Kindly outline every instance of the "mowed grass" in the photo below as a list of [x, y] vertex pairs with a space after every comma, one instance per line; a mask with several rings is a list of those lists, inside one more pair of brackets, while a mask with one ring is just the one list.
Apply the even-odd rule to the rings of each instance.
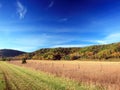
[[[15, 65], [10, 64], [6, 62], [2, 62], [1, 60], [0, 64], [0, 68], [2, 72], [1, 73], [5, 72], [4, 73], [6, 78], [6, 86], [7, 84], [6, 89], [9, 90], [99, 90], [99, 88], [95, 86], [92, 85], [88, 86], [81, 83], [81, 84], [76, 82], [76, 81], [71, 80], [62, 78], [56, 77], [53, 75], [48, 74], [38, 71], [40, 72], [30, 69], [29, 69]], [[2, 83], [0, 83], [0, 87], [1, 85], [4, 89], [4, 84]], [[0, 90], [2, 90], [1, 88]]]
[[5, 90], [5, 81], [3, 72], [0, 70], [0, 90]]

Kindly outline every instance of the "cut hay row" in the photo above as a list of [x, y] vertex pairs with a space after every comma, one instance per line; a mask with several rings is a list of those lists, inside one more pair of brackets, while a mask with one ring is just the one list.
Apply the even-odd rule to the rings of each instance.
[[0, 68], [0, 90], [5, 90], [6, 88], [5, 81], [4, 74], [1, 70]]

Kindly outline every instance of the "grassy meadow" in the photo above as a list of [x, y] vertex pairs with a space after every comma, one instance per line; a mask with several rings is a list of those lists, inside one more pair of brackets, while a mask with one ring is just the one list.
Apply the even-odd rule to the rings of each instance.
[[12, 61], [9, 63], [15, 64], [20, 66], [25, 67], [39, 71], [47, 72], [48, 73], [53, 74], [59, 77], [68, 78], [76, 81], [80, 83], [84, 83], [88, 85], [95, 85], [101, 87], [101, 89], [101, 90], [103, 89], [102, 86], [103, 87], [108, 90], [120, 90], [120, 62], [109, 62], [105, 61], [107, 62], [102, 61], [104, 62], [96, 61], [46, 61], [42, 60], [44, 61], [38, 60], [29, 60], [28, 59], [27, 64], [21, 64], [21, 61]]
[[[37, 71], [33, 69], [29, 69], [24, 67], [22, 67], [8, 63], [9, 62], [2, 62], [1, 60], [0, 65], [0, 90], [100, 90], [100, 88], [96, 86], [92, 85], [90, 85], [79, 83], [75, 81], [69, 79], [57, 77], [53, 75], [46, 73], [40, 72], [42, 71]], [[26, 66], [28, 64], [27, 62]]]

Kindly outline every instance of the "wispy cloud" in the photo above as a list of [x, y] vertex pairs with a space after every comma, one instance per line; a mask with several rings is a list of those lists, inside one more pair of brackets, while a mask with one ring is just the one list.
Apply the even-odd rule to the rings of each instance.
[[98, 43], [99, 44], [107, 44], [106, 40], [95, 40], [94, 42]]
[[95, 44], [109, 44], [105, 41], [107, 40], [100, 39], [102, 40], [84, 40], [87, 42]]
[[120, 42], [120, 33], [113, 33], [111, 34], [106, 37], [105, 38], [106, 43], [107, 43]]
[[2, 4], [0, 2], [0, 8], [2, 8]]
[[65, 22], [68, 21], [68, 18], [62, 18], [57, 21], [61, 22]]
[[90, 42], [97, 44], [108, 44], [116, 42], [120, 42], [120, 33], [113, 33], [111, 34], [110, 34], [106, 36], [99, 40], [87, 40]]
[[27, 12], [27, 8], [19, 1], [18, 0], [16, 4], [17, 8], [17, 13], [19, 14], [19, 18], [22, 19], [24, 18]]
[[[19, 36], [15, 38], [13, 37], [9, 39], [8, 39], [5, 41], [3, 42], [5, 43], [0, 45], [1, 49], [3, 47], [14, 49], [25, 51], [29, 51], [28, 52], [36, 50], [41, 48], [42, 46], [42, 48], [46, 47], [46, 44], [47, 46], [49, 42], [50, 44], [50, 38], [49, 40], [50, 37], [49, 36], [45, 34], [40, 34], [42, 35], [24, 35], [26, 36], [22, 35], [24, 36]], [[0, 42], [2, 40], [0, 37]], [[9, 47], [8, 45], [9, 42]]]
[[[31, 52], [29, 51], [34, 51], [41, 48], [46, 48], [61, 47], [77, 47], [88, 46], [86, 45], [71, 45], [65, 44], [70, 42], [73, 40], [70, 38], [64, 38], [57, 35], [53, 35], [44, 33], [43, 34], [35, 35], [30, 35], [32, 34], [20, 36], [18, 35], [19, 36], [15, 38], [13, 37], [9, 39], [8, 38], [6, 42], [5, 40], [3, 45], [1, 44], [0, 43], [0, 47], [4, 47], [8, 48], [21, 50], [23, 51], [27, 51]], [[2, 38], [0, 38], [0, 42], [1, 41], [4, 39]], [[9, 42], [9, 47], [8, 45]], [[6, 36], [5, 34], [4, 38], [5, 36]]]
[[51, 1], [49, 5], [48, 4], [48, 8], [49, 8], [53, 7], [54, 3], [54, 1]]
[[93, 45], [91, 44], [71, 44], [73, 45], [69, 44], [67, 45], [57, 45], [53, 46], [53, 48], [62, 47], [83, 47]]

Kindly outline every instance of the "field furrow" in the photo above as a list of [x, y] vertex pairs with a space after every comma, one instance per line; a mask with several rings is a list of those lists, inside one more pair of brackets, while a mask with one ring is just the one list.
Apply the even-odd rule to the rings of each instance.
[[5, 90], [6, 88], [6, 84], [5, 86], [6, 82], [5, 84], [5, 78], [4, 74], [1, 69], [0, 67], [0, 90]]

